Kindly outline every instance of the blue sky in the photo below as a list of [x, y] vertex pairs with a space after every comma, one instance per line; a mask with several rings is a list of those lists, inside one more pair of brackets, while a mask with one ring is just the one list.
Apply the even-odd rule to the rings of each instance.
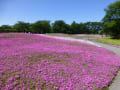
[[101, 21], [105, 14], [104, 9], [107, 8], [108, 5], [116, 1], [117, 0], [0, 0], [0, 25], [7, 24], [12, 25], [16, 23], [18, 21], [23, 21], [32, 23], [38, 20], [50, 20], [52, 24], [55, 20], [63, 20], [67, 23], [70, 24], [74, 21], [78, 22], [78, 23], [82, 22], [93, 21]]

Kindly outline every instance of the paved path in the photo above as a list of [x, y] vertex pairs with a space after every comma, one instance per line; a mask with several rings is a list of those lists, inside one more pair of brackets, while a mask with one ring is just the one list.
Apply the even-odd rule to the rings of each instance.
[[[110, 84], [109, 90], [120, 90], [120, 71], [119, 71], [116, 77], [115, 78], [115, 79], [111, 85]], [[101, 43], [95, 42], [97, 44], [103, 47], [104, 48], [108, 49], [114, 52], [115, 54], [116, 52], [116, 55], [120, 57], [120, 48], [115, 47]]]
[[[77, 41], [84, 43], [86, 43], [91, 44], [96, 46], [105, 48], [115, 53], [116, 53], [116, 55], [120, 57], [120, 48], [114, 47], [113, 46], [101, 43], [90, 41], [82, 39], [77, 39], [69, 37], [60, 37], [54, 36], [42, 35], [44, 36], [57, 38], [66, 40]], [[116, 77], [115, 78], [115, 79], [111, 85], [110, 84], [109, 90], [120, 90], [120, 71], [119, 71]]]
[[90, 44], [96, 46], [101, 47], [101, 46], [91, 41], [84, 39], [78, 39], [70, 37], [65, 37], [57, 36], [53, 36], [42, 34], [36, 34], [39, 35], [49, 37], [53, 37], [57, 39], [60, 39], [67, 40], [80, 42]]

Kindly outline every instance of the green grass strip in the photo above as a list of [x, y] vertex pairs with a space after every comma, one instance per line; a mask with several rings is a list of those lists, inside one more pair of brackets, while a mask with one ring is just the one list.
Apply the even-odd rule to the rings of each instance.
[[120, 45], [120, 39], [113, 39], [105, 38], [101, 38], [97, 40], [101, 41], [99, 42], [110, 43], [108, 44]]

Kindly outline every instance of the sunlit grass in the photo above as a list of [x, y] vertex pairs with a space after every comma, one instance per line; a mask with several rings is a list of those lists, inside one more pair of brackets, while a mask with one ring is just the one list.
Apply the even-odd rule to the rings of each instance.
[[98, 39], [98, 41], [111, 44], [120, 45], [120, 39], [115, 39], [105, 38], [102, 38]]

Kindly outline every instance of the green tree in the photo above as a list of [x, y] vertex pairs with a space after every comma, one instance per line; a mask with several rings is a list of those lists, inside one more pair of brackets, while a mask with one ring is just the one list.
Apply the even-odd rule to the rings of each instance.
[[12, 30], [13, 30], [11, 26], [7, 25], [2, 25], [0, 28], [0, 33], [7, 32], [12, 32]]
[[93, 34], [99, 34], [103, 28], [103, 23], [99, 22], [88, 22], [87, 21], [86, 26], [92, 35]]
[[79, 32], [77, 33], [82, 34], [89, 34], [87, 27], [86, 29], [86, 24], [84, 23], [80, 23], [79, 25], [80, 29], [79, 27]]
[[88, 31], [86, 27], [86, 24], [84, 23], [76, 23], [74, 20], [70, 27], [71, 34], [81, 34], [88, 33]]
[[30, 32], [30, 24], [28, 23], [26, 23], [22, 21], [18, 21], [13, 27], [16, 32]]
[[29, 28], [31, 28], [31, 32], [36, 33], [42, 33], [40, 34], [45, 33], [49, 33], [51, 30], [50, 21], [44, 21], [46, 20], [42, 21], [38, 21], [30, 25], [32, 26]]
[[79, 29], [79, 24], [74, 21], [73, 22], [70, 27], [71, 34], [77, 34]]
[[106, 13], [106, 14], [103, 19], [104, 25], [104, 29], [103, 29], [105, 33], [111, 35], [113, 39], [114, 38], [118, 39], [119, 38], [120, 40], [120, 1], [116, 1], [116, 2], [109, 5], [107, 9], [105, 9]]
[[55, 21], [52, 25], [52, 32], [57, 33], [69, 33], [70, 32], [69, 29], [69, 25], [67, 24], [62, 20], [57, 20], [59, 21]]

